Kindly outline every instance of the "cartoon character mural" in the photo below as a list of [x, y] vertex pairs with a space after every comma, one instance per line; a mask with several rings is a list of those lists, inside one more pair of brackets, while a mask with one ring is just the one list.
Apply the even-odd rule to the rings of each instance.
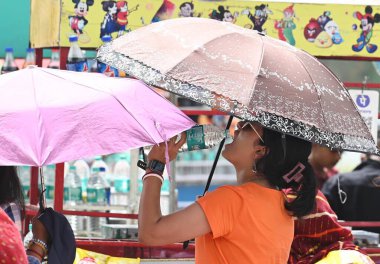
[[335, 44], [337, 45], [342, 43], [343, 39], [340, 33], [339, 26], [333, 19], [330, 11], [324, 11], [322, 15], [320, 15], [317, 19], [313, 18], [310, 18], [309, 23], [305, 26], [304, 31], [304, 35], [305, 39], [312, 43], [314, 43], [317, 47], [322, 48], [328, 48]]
[[339, 26], [338, 25], [335, 21], [331, 20], [327, 22], [324, 27], [325, 32], [327, 32], [331, 39], [333, 44], [339, 44], [343, 42], [343, 39], [341, 35], [340, 34]]
[[296, 42], [295, 41], [292, 30], [296, 29], [296, 24], [294, 23], [295, 13], [293, 8], [295, 4], [292, 4], [284, 9], [283, 12], [284, 17], [279, 21], [275, 20], [274, 26], [278, 31], [278, 35], [279, 39], [288, 42], [289, 44], [294, 46]]
[[193, 2], [183, 2], [179, 7], [180, 11], [178, 16], [181, 17], [201, 17], [202, 13], [195, 14], [194, 7], [194, 6]]
[[172, 16], [175, 9], [175, 4], [168, 0], [164, 0], [162, 4], [158, 10], [153, 17], [151, 21], [151, 23], [153, 23], [168, 19], [170, 19]]
[[73, 16], [69, 16], [69, 25], [73, 32], [77, 34], [78, 35], [83, 34], [84, 27], [88, 24], [88, 20], [85, 17], [89, 11], [89, 7], [93, 5], [94, 4], [94, 0], [85, 0], [87, 1], [79, 0], [72, 0], [72, 1], [75, 5], [74, 4], [74, 9], [75, 15]]
[[247, 15], [253, 24], [253, 30], [256, 30], [260, 32], [264, 32], [265, 34], [266, 30], [262, 28], [268, 18], [268, 15], [273, 13], [269, 8], [267, 4], [262, 4], [258, 6], [255, 6], [255, 11], [253, 15], [252, 14], [248, 9], [243, 10], [241, 13], [243, 15]]
[[324, 29], [325, 26], [328, 22], [332, 20], [330, 16], [331, 14], [331, 12], [329, 11], [324, 11], [324, 13], [318, 17], [317, 21], [322, 29]]
[[116, 15], [117, 19], [116, 21], [119, 27], [118, 36], [118, 37], [124, 34], [124, 32], [127, 32], [128, 18], [129, 14], [137, 10], [139, 6], [139, 4], [129, 10], [128, 9], [128, 2], [126, 1], [120, 1], [116, 3], [117, 8], [117, 12]]
[[304, 31], [304, 37], [310, 42], [314, 42], [316, 38], [322, 30], [322, 29], [320, 26], [320, 25], [316, 19], [312, 18], [311, 18], [308, 24], [305, 26]]
[[360, 27], [362, 31], [359, 38], [357, 40], [357, 44], [352, 45], [352, 50], [356, 52], [360, 52], [365, 46], [368, 53], [374, 53], [377, 49], [377, 45], [370, 43], [373, 33], [373, 28], [375, 23], [379, 23], [380, 21], [380, 14], [377, 13], [373, 16], [372, 14], [373, 10], [371, 6], [366, 6], [365, 9], [365, 14], [360, 13], [362, 12], [357, 11], [353, 13], [354, 18], [355, 18], [361, 21]]
[[238, 12], [234, 12], [234, 14], [233, 15], [229, 9], [228, 11], [228, 6], [226, 9], [225, 7], [220, 5], [219, 7], [218, 5], [218, 10], [212, 10], [212, 11], [209, 15], [210, 18], [213, 19], [226, 22], [235, 23], [239, 14]]
[[319, 35], [316, 38], [314, 42], [317, 47], [322, 48], [328, 48], [332, 46], [333, 44], [333, 42], [329, 34], [325, 31], [321, 31]]
[[106, 13], [104, 17], [103, 21], [101, 24], [100, 34], [100, 38], [104, 37], [105, 36], [111, 36], [112, 33], [120, 31], [119, 30], [119, 26], [116, 19], [117, 7], [116, 1], [110, 0], [106, 0], [108, 1], [103, 1], [101, 2], [103, 11], [107, 12]]

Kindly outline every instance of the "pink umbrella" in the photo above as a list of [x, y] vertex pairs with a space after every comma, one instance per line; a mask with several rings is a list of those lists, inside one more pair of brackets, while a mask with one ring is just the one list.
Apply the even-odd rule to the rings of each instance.
[[23, 165], [40, 166], [74, 160], [81, 158], [120, 152], [125, 150], [159, 143], [193, 126], [194, 122], [167, 100], [145, 85], [141, 81], [129, 79], [110, 78], [100, 74], [90, 73], [82, 73], [33, 67], [0, 76], [0, 165]]

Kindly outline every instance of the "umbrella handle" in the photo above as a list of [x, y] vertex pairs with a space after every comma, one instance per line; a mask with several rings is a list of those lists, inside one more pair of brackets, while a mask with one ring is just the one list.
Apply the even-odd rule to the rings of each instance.
[[[222, 150], [225, 142], [225, 137], [220, 143], [217, 153], [212, 166], [207, 182], [204, 190], [203, 195], [204, 196], [208, 190], [210, 186], [213, 175], [216, 167]], [[229, 118], [229, 119], [226, 126], [226, 130], [228, 130], [230, 128], [233, 118], [232, 114]]]
[[[217, 153], [212, 166], [207, 182], [202, 196], [204, 196], [208, 190], [210, 186], [212, 178], [214, 174], [215, 169], [217, 165], [220, 155], [224, 145], [226, 138], [224, 138], [220, 143]], [[230, 128], [233, 118], [233, 117], [231, 114], [230, 116], [226, 126], [226, 130], [228, 130]], [[183, 242], [183, 249], [185, 249], [187, 248], [189, 244], [189, 240]]]
[[44, 178], [42, 167], [39, 167], [39, 175], [41, 182], [41, 193], [39, 199], [39, 209], [40, 211], [44, 211], [46, 208], [46, 198], [45, 194], [46, 190]]

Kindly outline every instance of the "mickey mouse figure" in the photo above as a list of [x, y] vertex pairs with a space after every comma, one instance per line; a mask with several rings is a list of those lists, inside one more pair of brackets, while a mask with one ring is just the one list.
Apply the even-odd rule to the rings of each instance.
[[357, 44], [352, 45], [352, 50], [356, 52], [360, 52], [365, 46], [368, 53], [374, 53], [377, 49], [377, 45], [373, 44], [370, 43], [370, 42], [373, 32], [374, 23], [379, 23], [380, 21], [380, 14], [376, 13], [373, 17], [372, 14], [373, 10], [371, 6], [366, 6], [365, 10], [365, 14], [363, 14], [357, 11], [353, 13], [354, 17], [361, 21], [361, 23], [360, 27], [362, 31], [359, 38], [357, 40]]
[[69, 25], [72, 30], [78, 35], [83, 34], [83, 30], [88, 21], [85, 17], [86, 16], [89, 9], [89, 6], [91, 6], [94, 4], [94, 0], [84, 0], [86, 1], [80, 0], [72, 0], [73, 3], [75, 3], [74, 9], [75, 13], [75, 16], [69, 16]]

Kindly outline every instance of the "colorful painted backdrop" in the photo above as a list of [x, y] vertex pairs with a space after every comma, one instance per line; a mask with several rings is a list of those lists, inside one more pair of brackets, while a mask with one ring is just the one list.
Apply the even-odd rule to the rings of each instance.
[[196, 0], [192, 1], [174, 0], [131, 0], [127, 1], [99, 0], [62, 0], [59, 41], [61, 46], [69, 46], [68, 37], [73, 34], [78, 34], [81, 47], [97, 47], [102, 44], [101, 37], [109, 34], [114, 38], [148, 24], [167, 19], [190, 16], [207, 18], [230, 22], [249, 29], [254, 29], [264, 32], [270, 36], [281, 39], [295, 46], [303, 49], [316, 56], [347, 56], [380, 57], [380, 6], [348, 5], [303, 4], [299, 3], [295, 4], [274, 2], [235, 1], [228, 0], [224, 1], [216, 1]]

